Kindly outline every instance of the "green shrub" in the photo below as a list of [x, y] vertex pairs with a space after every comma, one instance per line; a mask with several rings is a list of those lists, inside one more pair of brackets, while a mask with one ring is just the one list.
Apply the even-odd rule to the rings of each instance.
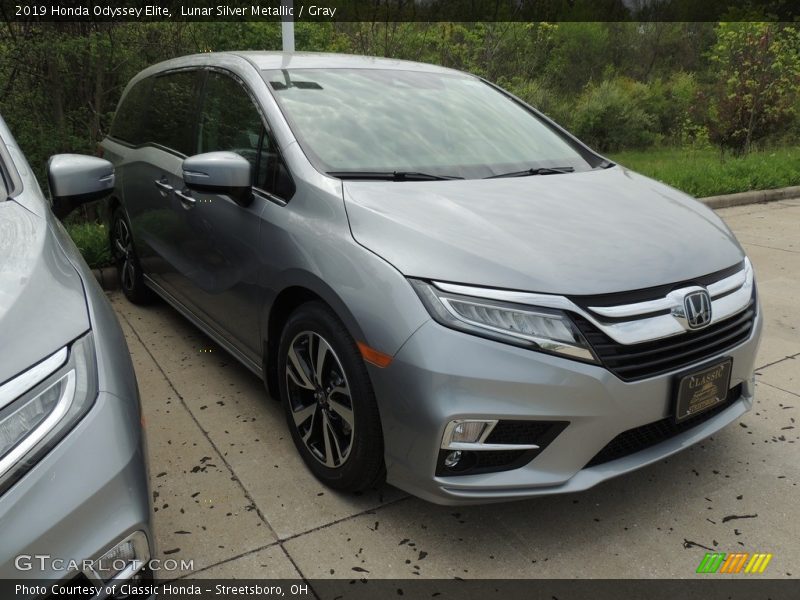
[[103, 224], [95, 223], [67, 223], [66, 229], [83, 256], [90, 268], [100, 268], [109, 266], [114, 263], [110, 252], [108, 231]]
[[642, 91], [640, 107], [653, 117], [655, 130], [666, 139], [673, 143], [681, 142], [686, 139], [693, 139], [702, 133], [696, 129], [697, 125], [704, 122], [703, 105], [697, 103], [698, 85], [695, 77], [690, 73], [678, 72], [671, 75], [667, 80], [655, 79], [648, 83]]
[[540, 80], [521, 82], [515, 80], [501, 83], [504, 87], [541, 112], [562, 125], [566, 125], [567, 119], [573, 107], [563, 99], [552, 89]]
[[656, 120], [645, 108], [645, 102], [648, 96], [648, 85], [624, 78], [616, 78], [588, 85], [575, 104], [572, 118], [568, 120], [567, 125], [580, 139], [601, 152], [613, 151], [623, 148], [642, 148], [650, 145], [659, 140]]

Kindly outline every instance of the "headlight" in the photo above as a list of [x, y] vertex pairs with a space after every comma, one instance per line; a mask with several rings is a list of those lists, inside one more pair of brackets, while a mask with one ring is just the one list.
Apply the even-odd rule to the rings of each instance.
[[557, 310], [504, 302], [446, 292], [423, 280], [409, 279], [411, 283], [433, 318], [445, 326], [511, 344], [591, 362], [598, 362], [585, 339], [565, 313]]
[[4, 492], [20, 478], [59, 441], [64, 437], [92, 406], [97, 395], [97, 380], [93, 336], [89, 333], [0, 387], [0, 493]]

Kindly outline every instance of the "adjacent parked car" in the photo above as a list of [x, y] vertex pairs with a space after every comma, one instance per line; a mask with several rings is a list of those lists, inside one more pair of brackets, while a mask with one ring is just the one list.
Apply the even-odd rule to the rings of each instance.
[[133, 585], [135, 581], [150, 576], [148, 563], [153, 551], [148, 485], [139, 397], [128, 348], [110, 304], [54, 213], [63, 217], [76, 205], [106, 196], [115, 184], [112, 164], [95, 156], [59, 155], [50, 158], [48, 173], [53, 202], [52, 210], [5, 123], [0, 118], [0, 339], [2, 343], [0, 378], [0, 579], [68, 580], [98, 586], [108, 583]]
[[157, 293], [264, 380], [273, 396], [282, 400], [293, 439], [308, 468], [327, 485], [346, 490], [364, 489], [382, 480], [439, 503], [480, 502], [579, 490], [672, 455], [734, 421], [753, 405], [753, 362], [762, 325], [752, 267], [733, 235], [713, 212], [686, 195], [604, 159], [526, 103], [478, 77], [430, 65], [353, 56], [243, 52], [196, 55], [161, 63], [138, 74], [126, 88], [102, 151], [116, 167], [119, 184], [110, 201], [111, 233], [124, 293], [135, 303]]

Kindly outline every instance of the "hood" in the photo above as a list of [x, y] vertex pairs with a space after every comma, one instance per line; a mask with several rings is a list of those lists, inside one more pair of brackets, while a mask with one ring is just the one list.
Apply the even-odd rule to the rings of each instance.
[[342, 188], [354, 239], [392, 264], [406, 276], [473, 285], [567, 295], [601, 294], [639, 289], [691, 279], [732, 266], [744, 258], [743, 251], [725, 224], [714, 212], [684, 193], [620, 167], [585, 172], [500, 179], [410, 182], [345, 181]]
[[46, 217], [34, 214], [13, 200], [0, 201], [0, 336], [3, 351], [0, 355], [0, 384], [39, 362], [89, 329], [90, 325], [82, 282], [77, 272], [67, 259], [48, 225]]

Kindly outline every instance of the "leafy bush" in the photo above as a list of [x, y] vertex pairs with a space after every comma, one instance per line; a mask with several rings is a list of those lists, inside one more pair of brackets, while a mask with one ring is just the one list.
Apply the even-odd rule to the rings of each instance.
[[573, 107], [541, 80], [522, 82], [514, 80], [500, 83], [501, 85], [535, 108], [562, 125], [566, 125], [571, 111]]
[[653, 117], [655, 121], [655, 130], [673, 143], [688, 135], [686, 129], [692, 130], [695, 123], [702, 122], [696, 101], [698, 85], [693, 74], [682, 72], [678, 72], [671, 75], [667, 80], [655, 79], [650, 82], [643, 91], [640, 103], [641, 108]]
[[103, 224], [95, 223], [68, 223], [65, 227], [90, 268], [100, 268], [112, 265], [113, 261], [109, 245], [109, 238], [107, 229]]
[[588, 85], [575, 104], [572, 118], [568, 120], [567, 125], [580, 139], [601, 152], [612, 151], [624, 148], [643, 148], [658, 140], [656, 119], [644, 108], [647, 97], [647, 85], [624, 78], [615, 78]]

